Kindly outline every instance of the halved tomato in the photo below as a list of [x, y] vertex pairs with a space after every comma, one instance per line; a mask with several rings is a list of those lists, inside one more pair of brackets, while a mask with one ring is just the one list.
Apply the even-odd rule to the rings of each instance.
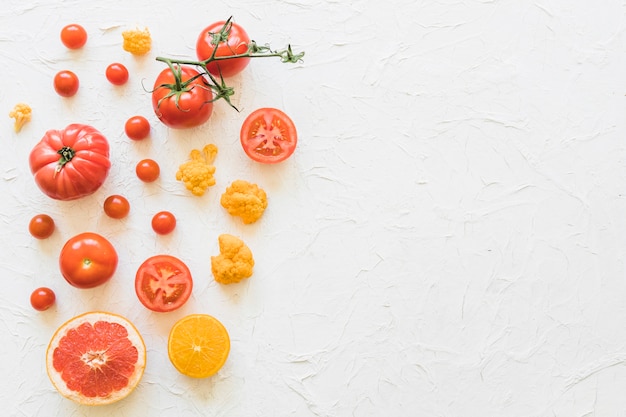
[[258, 162], [271, 164], [280, 162], [288, 158], [295, 150], [297, 143], [297, 133], [296, 128], [292, 120], [283, 111], [273, 108], [260, 108], [251, 113], [245, 120], [242, 125], [240, 133], [240, 138], [241, 144], [246, 154], [253, 160]]
[[190, 271], [183, 261], [171, 255], [156, 255], [145, 260], [137, 270], [135, 281], [135, 287], [136, 293], [141, 303], [147, 308], [156, 312], [169, 312], [177, 309], [186, 303], [192, 292], [193, 282]]

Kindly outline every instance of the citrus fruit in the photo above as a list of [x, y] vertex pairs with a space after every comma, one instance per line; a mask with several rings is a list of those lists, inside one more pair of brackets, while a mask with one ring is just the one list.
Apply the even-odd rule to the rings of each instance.
[[181, 318], [171, 329], [168, 342], [168, 355], [174, 367], [182, 374], [196, 378], [206, 378], [216, 373], [225, 363], [230, 351], [230, 339], [227, 331], [220, 321], [210, 315], [202, 314], [194, 314]]
[[88, 312], [71, 319], [59, 327], [49, 343], [46, 355], [46, 369], [53, 385], [64, 396], [78, 403], [86, 405], [100, 405], [109, 404], [122, 399], [132, 392], [143, 375], [146, 361], [146, 349], [142, 337], [132, 323], [121, 316], [106, 312]]

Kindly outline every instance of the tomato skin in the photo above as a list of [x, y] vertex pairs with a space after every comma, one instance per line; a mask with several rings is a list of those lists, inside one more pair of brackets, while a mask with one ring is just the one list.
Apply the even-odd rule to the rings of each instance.
[[130, 210], [130, 204], [128, 200], [124, 197], [120, 195], [111, 195], [105, 199], [103, 206], [104, 211], [106, 215], [112, 218], [117, 219], [121, 219], [127, 216]]
[[270, 164], [278, 163], [286, 159], [294, 153], [297, 143], [297, 131], [294, 123], [285, 113], [280, 110], [273, 108], [260, 108], [251, 113], [243, 122], [240, 133], [240, 142], [246, 154], [253, 160], [261, 163]]
[[54, 304], [56, 297], [54, 291], [49, 288], [45, 287], [41, 287], [36, 289], [31, 293], [30, 300], [31, 306], [36, 310], [40, 311], [44, 311], [50, 308]]
[[145, 307], [156, 312], [168, 312], [176, 310], [186, 303], [192, 293], [193, 285], [193, 281], [191, 273], [186, 264], [181, 260], [173, 256], [163, 254], [150, 257], [141, 264], [137, 271], [135, 279], [135, 290], [138, 298]]
[[144, 182], [148, 182], [148, 183], [156, 181], [160, 174], [160, 168], [159, 164], [155, 161], [151, 159], [145, 159], [138, 162], [136, 166], [136, 174], [138, 178]]
[[129, 118], [125, 124], [125, 132], [128, 137], [133, 140], [142, 140], [146, 138], [150, 133], [150, 124], [148, 120], [142, 116], [138, 115]]
[[127, 68], [123, 64], [119, 63], [113, 63], [106, 67], [105, 75], [107, 79], [111, 84], [118, 85], [124, 85], [128, 81], [129, 77], [129, 73]]
[[176, 225], [176, 219], [174, 215], [170, 212], [166, 211], [162, 211], [157, 213], [153, 216], [151, 224], [154, 231], [158, 234], [163, 235], [171, 233], [175, 229]]
[[[168, 67], [157, 76], [152, 94], [153, 109], [160, 121], [170, 128], [179, 129], [196, 127], [206, 122], [211, 117], [213, 106], [212, 100], [213, 94], [205, 79], [201, 76], [190, 82], [184, 90], [176, 91], [176, 81], [172, 70]], [[186, 82], [200, 73], [188, 66], [175, 67], [177, 71], [180, 70], [182, 83]], [[176, 93], [169, 96], [172, 92]]]
[[[234, 22], [230, 22], [231, 27], [227, 42], [220, 42], [217, 46], [217, 50], [215, 56], [220, 57], [238, 55], [243, 54], [247, 52], [250, 39], [244, 28]], [[203, 61], [211, 57], [215, 48], [213, 41], [214, 37], [211, 33], [218, 33], [222, 28], [226, 22], [220, 21], [207, 26], [200, 34], [197, 39], [196, 46], [196, 53], [199, 60]], [[250, 61], [250, 57], [230, 59], [218, 62], [212, 62], [207, 65], [207, 69], [212, 75], [219, 76], [221, 71], [223, 77], [231, 77], [239, 73], [245, 69]]]
[[29, 223], [29, 231], [32, 236], [38, 239], [45, 239], [52, 235], [55, 229], [55, 223], [53, 219], [49, 215], [45, 214], [38, 214], [31, 219]]
[[[108, 174], [111, 164], [109, 158], [109, 145], [107, 139], [97, 130], [89, 125], [77, 124], [72, 124], [61, 130], [50, 130], [46, 132], [40, 142], [34, 146], [29, 157], [30, 168], [37, 185], [45, 194], [54, 199], [61, 200], [74, 200], [94, 193], [104, 182]], [[65, 151], [68, 161], [60, 167], [61, 151]]]
[[65, 244], [61, 250], [59, 258], [59, 264], [60, 270], [64, 278], [74, 287], [83, 289], [92, 288], [103, 284], [109, 280], [115, 272], [118, 262], [118, 256], [116, 251], [112, 244], [105, 238], [97, 233], [89, 232], [83, 232], [69, 239]]
[[66, 98], [74, 96], [77, 92], [79, 88], [79, 80], [76, 74], [71, 71], [67, 70], [62, 70], [57, 73], [54, 78], [53, 83], [55, 91], [61, 96]]
[[85, 45], [88, 36], [86, 31], [81, 25], [77, 24], [69, 24], [62, 28], [60, 33], [60, 37], [62, 42], [67, 48], [72, 49], [78, 49]]

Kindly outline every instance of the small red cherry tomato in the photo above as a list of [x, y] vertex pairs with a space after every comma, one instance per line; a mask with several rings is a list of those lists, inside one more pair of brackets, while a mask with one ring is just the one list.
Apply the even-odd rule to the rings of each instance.
[[129, 118], [125, 124], [125, 132], [128, 137], [133, 140], [141, 140], [146, 138], [150, 133], [150, 124], [148, 120], [142, 116], [138, 115]]
[[295, 150], [297, 143], [297, 133], [296, 128], [292, 120], [283, 112], [274, 108], [260, 108], [251, 113], [245, 120], [242, 125], [240, 133], [240, 138], [241, 144], [246, 154], [253, 160], [258, 162], [270, 164], [280, 162], [288, 158]]
[[127, 199], [120, 195], [111, 195], [105, 199], [103, 206], [105, 214], [114, 219], [119, 219], [123, 218], [127, 216], [130, 210], [130, 205]]
[[87, 33], [85, 29], [80, 25], [76, 24], [70, 24], [64, 27], [63, 27], [60, 33], [60, 37], [62, 42], [67, 48], [72, 49], [78, 49], [82, 47], [86, 43], [87, 39]]
[[169, 255], [156, 255], [143, 262], [137, 271], [135, 281], [135, 288], [137, 296], [141, 303], [147, 308], [156, 312], [169, 312], [178, 309], [187, 301], [191, 294], [193, 285], [192, 277], [188, 268], [184, 262], [177, 258]]
[[92, 288], [105, 283], [112, 277], [117, 267], [118, 261], [118, 256], [116, 251], [112, 244], [105, 238], [98, 234], [90, 232], [83, 232], [69, 239], [60, 251], [59, 262], [60, 270], [64, 278], [73, 286], [79, 288]]
[[176, 225], [176, 219], [174, 215], [170, 212], [166, 211], [161, 211], [153, 216], [151, 224], [154, 231], [158, 234], [163, 235], [171, 233], [175, 229]]
[[30, 302], [33, 308], [39, 311], [44, 311], [51, 307], [54, 303], [56, 298], [54, 291], [49, 288], [45, 287], [41, 287], [34, 290], [31, 294], [30, 298]]
[[118, 85], [123, 85], [128, 81], [129, 77], [129, 73], [127, 68], [123, 64], [119, 63], [111, 63], [106, 69], [105, 73], [106, 77], [111, 84]]
[[43, 239], [47, 238], [52, 235], [55, 229], [55, 224], [53, 218], [46, 214], [38, 214], [31, 219], [29, 223], [29, 231], [32, 236], [38, 239]]
[[144, 182], [154, 182], [159, 177], [160, 173], [160, 168], [159, 164], [155, 161], [151, 159], [144, 159], [139, 162], [136, 166], [136, 174], [138, 178]]
[[53, 83], [55, 91], [62, 97], [71, 97], [75, 95], [78, 90], [79, 86], [79, 80], [76, 74], [71, 71], [67, 70], [62, 70], [55, 75]]

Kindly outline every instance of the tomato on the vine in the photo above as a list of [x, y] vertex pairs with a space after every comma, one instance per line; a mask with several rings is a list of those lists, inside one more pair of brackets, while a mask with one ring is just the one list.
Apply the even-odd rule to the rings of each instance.
[[61, 130], [49, 130], [32, 150], [29, 157], [30, 169], [38, 186], [45, 194], [54, 199], [61, 200], [73, 200], [93, 193], [103, 184], [108, 174], [111, 164], [109, 158], [109, 145], [107, 140], [98, 130], [91, 126], [82, 124], [72, 124]]
[[124, 197], [120, 195], [111, 195], [105, 199], [103, 206], [104, 211], [106, 215], [110, 217], [115, 219], [119, 219], [123, 218], [127, 216], [130, 210], [130, 204], [128, 200]]
[[260, 108], [251, 113], [243, 122], [240, 133], [240, 142], [246, 154], [255, 161], [269, 164], [281, 162], [291, 156], [295, 150], [297, 143], [297, 133], [295, 125], [291, 119], [283, 111], [273, 108]]
[[212, 114], [213, 104], [213, 94], [210, 86], [199, 72], [188, 66], [174, 66], [175, 75], [170, 67], [166, 68], [157, 76], [152, 93], [152, 105], [155, 113], [162, 123], [171, 128], [189, 128], [198, 126], [206, 122]]
[[105, 238], [98, 234], [90, 232], [83, 232], [69, 239], [62, 248], [60, 253], [59, 260], [60, 271], [65, 279], [73, 286], [79, 288], [92, 288], [103, 284], [109, 280], [113, 275], [117, 267], [118, 261], [118, 256], [116, 251], [112, 244]]
[[175, 229], [176, 225], [176, 219], [174, 215], [170, 212], [166, 211], [162, 211], [155, 214], [152, 219], [151, 224], [154, 231], [158, 234], [163, 235], [171, 233]]
[[52, 235], [55, 229], [55, 223], [51, 216], [44, 214], [38, 214], [31, 219], [29, 223], [29, 231], [32, 236], [38, 239], [45, 239]]
[[50, 308], [54, 304], [56, 297], [54, 291], [47, 287], [41, 287], [36, 289], [31, 293], [30, 300], [32, 307], [36, 310], [40, 311], [44, 311]]
[[111, 63], [106, 69], [105, 73], [107, 80], [111, 83], [115, 85], [123, 85], [128, 81], [129, 77], [129, 73], [127, 68], [123, 64], [119, 63]]
[[76, 74], [71, 71], [67, 70], [62, 70], [57, 73], [54, 78], [53, 83], [55, 91], [62, 97], [70, 97], [74, 96], [77, 92], [79, 88], [79, 80]]
[[[200, 34], [196, 43], [196, 53], [199, 60], [202, 61], [206, 60], [213, 56], [218, 57], [226, 57], [236, 55], [245, 54], [248, 50], [250, 39], [243, 27], [236, 23], [232, 22], [228, 22], [229, 28], [227, 39], [220, 39], [219, 35], [221, 30], [226, 22], [220, 21], [207, 26]], [[237, 58], [213, 61], [207, 65], [207, 70], [213, 75], [217, 76], [230, 77], [239, 73], [244, 70], [250, 61], [249, 57]]]
[[178, 258], [168, 255], [157, 255], [149, 258], [141, 264], [137, 271], [135, 279], [135, 288], [137, 296], [141, 303], [147, 308], [156, 312], [169, 312], [178, 309], [187, 301], [191, 294], [193, 286], [193, 282], [191, 274], [186, 264]]
[[130, 117], [125, 124], [125, 132], [128, 137], [133, 140], [142, 140], [146, 138], [150, 133], [150, 123], [145, 117], [138, 115]]
[[60, 37], [62, 42], [67, 48], [72, 49], [78, 49], [82, 47], [86, 43], [87, 39], [87, 33], [85, 29], [80, 25], [76, 24], [69, 24], [62, 28], [60, 33]]
[[151, 159], [142, 159], [136, 166], [136, 174], [138, 178], [144, 182], [153, 182], [159, 177], [160, 173], [160, 168], [159, 164], [155, 161]]

